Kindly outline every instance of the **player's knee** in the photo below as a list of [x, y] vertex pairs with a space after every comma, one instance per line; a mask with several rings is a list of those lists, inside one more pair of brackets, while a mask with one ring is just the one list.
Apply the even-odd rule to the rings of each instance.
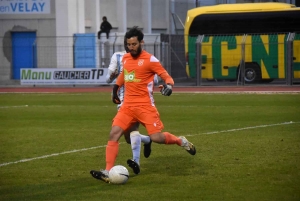
[[109, 136], [109, 140], [116, 141], [118, 141], [121, 136], [123, 133], [123, 132], [122, 128], [121, 128], [117, 126], [113, 126], [113, 128], [112, 128]]
[[160, 144], [164, 144], [165, 142], [165, 136], [161, 133], [157, 133], [149, 135], [152, 141]]
[[140, 134], [139, 131], [132, 131], [131, 133], [130, 131], [130, 136], [135, 137], [133, 136], [138, 136]]

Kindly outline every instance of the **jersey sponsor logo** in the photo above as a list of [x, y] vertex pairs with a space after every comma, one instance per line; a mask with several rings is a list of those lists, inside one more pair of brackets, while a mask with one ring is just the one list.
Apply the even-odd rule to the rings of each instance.
[[124, 70], [124, 78], [125, 82], [139, 82], [142, 80], [140, 79], [136, 79], [135, 76], [135, 71], [129, 72], [125, 69]]
[[140, 59], [138, 62], [138, 66], [142, 66], [144, 62], [144, 59]]

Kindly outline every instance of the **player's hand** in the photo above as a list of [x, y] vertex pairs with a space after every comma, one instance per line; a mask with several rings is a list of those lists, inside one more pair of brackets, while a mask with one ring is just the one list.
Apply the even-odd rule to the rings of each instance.
[[168, 84], [163, 84], [165, 85], [159, 85], [160, 91], [162, 95], [166, 96], [170, 96], [172, 93], [172, 85]]
[[116, 104], [120, 104], [121, 102], [117, 94], [112, 93], [112, 102]]

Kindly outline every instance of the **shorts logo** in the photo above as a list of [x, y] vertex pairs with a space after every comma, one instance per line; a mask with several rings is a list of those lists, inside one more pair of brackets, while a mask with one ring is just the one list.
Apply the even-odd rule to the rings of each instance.
[[135, 76], [135, 71], [129, 72], [125, 69], [124, 70], [124, 78], [125, 82], [139, 82], [142, 80], [140, 79], [136, 79]]
[[143, 58], [142, 60], [141, 58], [138, 62], [138, 66], [142, 66], [144, 62]]

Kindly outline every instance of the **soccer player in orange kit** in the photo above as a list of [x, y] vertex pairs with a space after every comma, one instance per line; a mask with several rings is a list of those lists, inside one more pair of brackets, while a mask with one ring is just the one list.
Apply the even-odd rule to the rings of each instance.
[[[145, 144], [144, 145], [144, 154], [145, 158], [149, 157], [151, 153], [151, 146], [152, 142], [149, 136], [148, 135], [144, 135], [139, 132], [139, 127], [140, 123], [136, 122], [127, 130], [123, 134], [127, 143], [131, 145], [132, 151], [132, 159], [127, 159], [127, 163], [136, 175], [140, 173], [140, 157], [141, 143]], [[118, 76], [123, 70], [123, 63], [121, 62], [123, 57], [129, 50], [127, 46], [127, 40], [124, 35], [124, 47], [125, 51], [115, 52], [111, 58], [111, 60], [108, 68], [108, 72], [106, 76], [106, 82], [108, 83], [112, 83]], [[118, 93], [118, 98], [120, 99], [121, 103], [117, 105], [118, 110], [119, 109], [123, 103], [125, 89], [124, 85], [119, 88]], [[158, 78], [157, 74], [154, 78], [154, 83], [157, 84], [158, 82]]]
[[175, 84], [172, 78], [163, 67], [157, 58], [142, 49], [143, 40], [144, 34], [136, 27], [134, 27], [127, 32], [126, 31], [127, 46], [129, 49], [129, 53], [125, 54], [122, 59], [123, 65], [123, 71], [118, 77], [116, 83], [113, 88], [112, 101], [116, 104], [121, 103], [117, 94], [119, 88], [124, 84], [125, 91], [123, 104], [116, 115], [113, 120], [112, 127], [109, 135], [109, 139], [106, 148], [106, 166], [105, 170], [96, 171], [94, 170], [91, 171], [92, 176], [105, 182], [109, 183], [109, 179], [108, 172], [114, 165], [119, 149], [119, 144], [118, 142], [124, 131], [135, 122], [140, 122], [146, 129], [152, 141], [161, 144], [176, 144], [182, 147], [192, 155], [196, 154], [195, 146], [182, 136], [178, 137], [168, 132], [162, 132], [164, 127], [159, 114], [155, 106], [153, 94], [154, 83], [153, 82], [155, 74], [156, 74], [162, 78], [166, 84], [162, 86], [161, 91], [162, 95], [169, 96], [172, 94], [172, 86]]

